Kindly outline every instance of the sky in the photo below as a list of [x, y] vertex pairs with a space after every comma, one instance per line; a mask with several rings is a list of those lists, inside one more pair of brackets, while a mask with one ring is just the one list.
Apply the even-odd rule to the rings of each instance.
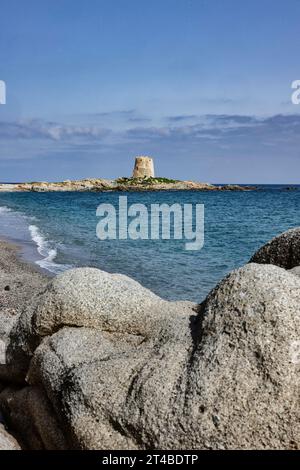
[[135, 155], [151, 155], [154, 159], [157, 176], [221, 183], [300, 183], [300, 105], [291, 104], [292, 82], [300, 78], [300, 65], [298, 47], [300, 36], [300, 0], [91, 0], [84, 2], [77, 0], [0, 0], [0, 80], [5, 81], [7, 89], [6, 104], [0, 106], [0, 181], [16, 181], [57, 180], [94, 177], [112, 178], [131, 175]]

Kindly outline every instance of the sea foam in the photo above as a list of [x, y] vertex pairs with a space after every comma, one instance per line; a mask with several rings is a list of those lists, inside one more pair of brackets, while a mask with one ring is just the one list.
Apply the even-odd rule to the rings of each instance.
[[36, 225], [30, 225], [28, 228], [32, 239], [36, 244], [38, 253], [44, 258], [41, 260], [37, 260], [36, 264], [45, 269], [56, 274], [64, 271], [71, 266], [54, 263], [54, 261], [57, 256], [57, 248], [53, 248], [50, 243], [45, 237], [40, 230]]

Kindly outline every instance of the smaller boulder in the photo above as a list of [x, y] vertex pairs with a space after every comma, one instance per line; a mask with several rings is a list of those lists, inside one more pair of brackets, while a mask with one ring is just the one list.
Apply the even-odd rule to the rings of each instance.
[[288, 270], [300, 265], [300, 227], [298, 227], [287, 231], [274, 238], [269, 242], [263, 246], [254, 254], [250, 260], [250, 263], [267, 264], [272, 264]]

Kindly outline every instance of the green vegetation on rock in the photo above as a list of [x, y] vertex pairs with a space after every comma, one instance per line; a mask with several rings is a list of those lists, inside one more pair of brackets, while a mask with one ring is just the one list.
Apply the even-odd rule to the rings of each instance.
[[121, 177], [116, 180], [117, 184], [130, 185], [148, 185], [161, 184], [159, 183], [166, 184], [172, 184], [178, 182], [178, 180], [171, 179], [163, 177], [153, 177], [135, 178]]

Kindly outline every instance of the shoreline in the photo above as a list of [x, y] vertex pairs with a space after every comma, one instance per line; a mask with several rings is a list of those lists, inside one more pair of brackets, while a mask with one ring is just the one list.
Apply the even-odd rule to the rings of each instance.
[[39, 259], [38, 253], [36, 245], [34, 241], [16, 240], [8, 236], [6, 236], [0, 233], [0, 258], [1, 256], [2, 248], [2, 244], [3, 244], [15, 251], [15, 261], [18, 262], [26, 264], [32, 267], [34, 271], [35, 271], [49, 278], [53, 277], [57, 274], [39, 265], [37, 262]]
[[44, 267], [39, 264], [40, 258], [36, 244], [33, 240], [28, 241], [24, 239], [19, 239], [17, 240], [12, 237], [5, 235], [0, 232], [0, 256], [1, 258], [3, 248], [9, 250], [10, 248], [13, 254], [14, 258], [12, 258], [12, 262], [18, 263], [31, 266], [33, 270], [45, 276], [50, 279], [58, 274]]
[[10, 330], [20, 314], [24, 306], [32, 297], [34, 293], [44, 288], [51, 277], [41, 271], [39, 267], [22, 257], [22, 247], [18, 245], [6, 240], [1, 235], [0, 242], [0, 364], [3, 364], [3, 355], [4, 351], [3, 346], [6, 342]]
[[22, 244], [14, 241], [0, 234], [0, 272], [7, 269], [6, 273], [15, 273], [16, 270], [19, 269], [23, 272], [29, 272], [33, 274], [38, 274], [45, 277], [51, 277], [51, 273], [47, 276], [48, 271], [42, 268], [29, 259], [24, 256]]
[[[31, 214], [26, 213], [22, 208], [14, 208], [4, 202], [0, 207], [1, 228], [0, 229], [0, 238], [7, 242], [20, 247], [20, 254], [21, 258], [37, 267], [42, 273], [46, 273], [50, 275], [54, 275], [71, 267], [71, 265], [64, 265], [60, 263], [56, 263], [55, 260], [57, 253], [56, 243], [48, 240], [47, 236], [44, 236], [42, 228], [38, 225], [36, 225], [37, 221], [35, 217]], [[18, 193], [9, 193], [13, 197]]]
[[[6, 350], [9, 339], [10, 332], [16, 323], [24, 308], [24, 306], [30, 302], [33, 295], [43, 290], [49, 281], [50, 277], [43, 273], [39, 267], [28, 260], [25, 260], [22, 253], [22, 246], [7, 240], [1, 236], [0, 239], [0, 370], [2, 373], [0, 384], [0, 393], [5, 385], [5, 374], [3, 371], [6, 361]], [[7, 426], [2, 414], [2, 410], [0, 410], [0, 450], [20, 450], [23, 446], [15, 432], [11, 431]]]

